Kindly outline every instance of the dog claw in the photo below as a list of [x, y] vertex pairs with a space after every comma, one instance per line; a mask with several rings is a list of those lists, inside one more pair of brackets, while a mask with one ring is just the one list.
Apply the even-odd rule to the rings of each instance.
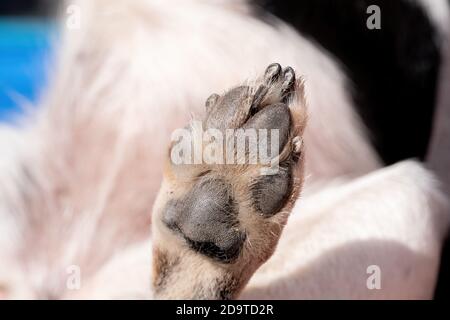
[[274, 81], [280, 76], [282, 69], [281, 65], [277, 63], [272, 63], [274, 64], [269, 65], [266, 69], [264, 77], [264, 82], [267, 84], [269, 84]]

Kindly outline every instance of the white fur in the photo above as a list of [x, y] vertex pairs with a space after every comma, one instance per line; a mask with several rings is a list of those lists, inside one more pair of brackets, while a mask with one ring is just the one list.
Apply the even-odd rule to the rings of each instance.
[[[306, 92], [310, 107], [310, 120], [305, 136], [306, 151], [307, 189], [303, 200], [308, 210], [298, 206], [283, 238], [310, 246], [311, 250], [302, 249], [306, 257], [296, 255], [282, 243], [273, 260], [280, 269], [287, 264], [294, 268], [325, 254], [327, 249], [357, 240], [370, 239], [376, 235], [380, 241], [389, 241], [426, 255], [430, 262], [415, 270], [416, 256], [405, 256], [401, 270], [411, 267], [411, 276], [428, 277], [427, 287], [408, 286], [408, 297], [430, 297], [442, 232], [432, 235], [433, 224], [424, 226], [409, 222], [407, 214], [411, 206], [418, 209], [411, 214], [414, 222], [432, 221], [440, 217], [432, 204], [438, 192], [418, 163], [367, 178], [369, 187], [380, 197], [365, 195], [365, 178], [347, 186], [323, 191], [326, 200], [338, 190], [341, 195], [332, 201], [314, 201], [326, 184], [333, 181], [343, 182], [379, 169], [379, 161], [367, 140], [348, 96], [346, 81], [339, 67], [325, 52], [276, 19], [272, 26], [248, 15], [246, 3], [217, 1], [185, 0], [155, 1], [145, 0], [77, 1], [81, 9], [81, 30], [64, 30], [59, 63], [47, 96], [39, 109], [20, 130], [6, 129], [0, 132], [2, 149], [12, 150], [1, 157], [0, 204], [1, 231], [0, 256], [12, 267], [0, 269], [0, 278], [11, 297], [50, 298], [92, 298], [141, 297], [146, 295], [150, 273], [149, 254], [150, 210], [159, 186], [163, 160], [170, 132], [184, 125], [192, 113], [202, 114], [205, 100], [212, 92], [220, 92], [260, 73], [271, 61], [292, 66], [306, 81]], [[67, 267], [71, 265], [81, 266], [83, 287], [78, 293], [66, 289]], [[258, 274], [247, 292], [262, 297], [279, 297], [270, 290], [254, 289], [283, 282], [274, 273], [269, 277], [278, 283], [258, 282]], [[346, 297], [347, 291], [327, 291], [325, 286], [321, 289], [299, 291], [289, 288], [293, 297], [327, 297], [335, 293]], [[317, 238], [311, 235], [306, 211], [316, 215]], [[405, 297], [405, 292], [389, 287], [384, 291], [385, 297]], [[136, 270], [134, 280], [124, 288], [124, 270]], [[325, 244], [321, 235], [334, 228], [341, 230]], [[355, 270], [336, 270], [344, 274], [340, 279], [347, 281]], [[320, 283], [325, 275], [318, 273], [307, 281]], [[420, 251], [412, 239], [426, 241]], [[356, 256], [353, 268], [362, 268], [361, 261]], [[369, 291], [351, 297], [373, 297]], [[340, 215], [342, 202], [349, 212]], [[395, 184], [396, 171], [399, 177], [404, 184]], [[442, 218], [440, 224], [444, 230], [448, 219]], [[11, 270], [16, 270], [17, 275], [12, 282]], [[389, 264], [387, 272], [395, 272], [393, 265]], [[362, 206], [365, 215], [357, 214]]]
[[[333, 186], [299, 201], [282, 236], [275, 254], [253, 277], [241, 297], [245, 299], [400, 299], [430, 299], [433, 295], [438, 267], [442, 241], [446, 233], [450, 217], [446, 211], [446, 199], [438, 192], [435, 179], [419, 162], [406, 161], [338, 186]], [[149, 243], [143, 243], [108, 263], [90, 283], [84, 285], [83, 290], [67, 297], [114, 298], [135, 298], [150, 297], [148, 264], [151, 259], [148, 254]], [[366, 269], [372, 265], [380, 266], [381, 273], [381, 289], [368, 289], [366, 282], [369, 276]]]
[[[436, 183], [431, 175], [417, 162], [406, 161], [339, 186], [332, 187], [298, 202], [274, 255], [254, 276], [241, 298], [254, 299], [432, 299], [439, 262], [441, 243], [446, 233], [450, 217], [444, 210], [446, 203], [442, 195], [436, 193]], [[366, 269], [372, 265], [380, 266], [381, 273], [381, 289], [368, 289], [366, 282], [370, 275]]]
[[430, 19], [440, 34], [440, 36], [447, 34], [450, 30], [449, 20], [450, 8], [447, 0], [415, 0], [427, 13]]

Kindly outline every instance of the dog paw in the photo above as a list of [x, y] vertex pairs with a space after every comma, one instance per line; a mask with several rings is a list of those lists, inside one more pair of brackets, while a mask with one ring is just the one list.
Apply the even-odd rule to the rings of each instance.
[[[201, 261], [211, 266], [210, 274], [216, 274], [217, 281], [224, 277], [231, 277], [234, 283], [242, 284], [272, 254], [293, 205], [301, 189], [303, 180], [303, 151], [302, 136], [306, 121], [302, 82], [296, 79], [294, 70], [289, 67], [283, 68], [278, 64], [271, 64], [266, 70], [262, 77], [250, 84], [235, 87], [222, 95], [214, 94], [206, 100], [206, 115], [203, 120], [189, 125], [171, 145], [162, 186], [154, 208], [153, 231], [155, 253], [155, 287], [168, 286], [168, 278], [175, 277], [173, 267], [182, 265], [186, 268], [195, 268]], [[184, 272], [177, 267], [178, 272]]]

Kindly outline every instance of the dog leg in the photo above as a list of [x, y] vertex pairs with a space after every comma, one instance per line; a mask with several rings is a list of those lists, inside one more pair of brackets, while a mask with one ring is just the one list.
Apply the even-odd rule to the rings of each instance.
[[[280, 152], [270, 160], [278, 159], [276, 168], [272, 162], [263, 164], [257, 161], [251, 150], [253, 143], [245, 147], [245, 152], [240, 154], [237, 142], [227, 154], [236, 155], [236, 163], [192, 164], [173, 164], [173, 150], [177, 145], [172, 144], [161, 188], [154, 207], [153, 240], [153, 282], [155, 298], [198, 299], [231, 299], [236, 297], [259, 266], [272, 255], [293, 205], [301, 190], [303, 182], [303, 149], [301, 139], [306, 122], [306, 114], [302, 82], [295, 79], [294, 71], [290, 67], [283, 69], [277, 64], [272, 64], [267, 69], [263, 77], [252, 84], [234, 88], [223, 95], [212, 95], [206, 102], [207, 115], [202, 124], [206, 129], [225, 134], [229, 130], [265, 130], [277, 132]], [[199, 137], [192, 123], [189, 130], [193, 137]], [[194, 143], [204, 144], [200, 137]], [[223, 140], [231, 141], [229, 136]]]

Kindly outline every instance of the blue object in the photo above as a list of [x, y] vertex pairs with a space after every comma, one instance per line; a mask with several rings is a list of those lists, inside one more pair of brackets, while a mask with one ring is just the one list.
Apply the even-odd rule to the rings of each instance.
[[10, 120], [16, 115], [22, 112], [20, 102], [24, 100], [33, 103], [38, 102], [39, 96], [47, 81], [47, 74], [51, 64], [53, 48], [57, 35], [55, 23], [52, 21], [42, 19], [20, 18], [14, 19], [9, 18], [5, 19], [0, 19], [0, 121], [3, 122]]

